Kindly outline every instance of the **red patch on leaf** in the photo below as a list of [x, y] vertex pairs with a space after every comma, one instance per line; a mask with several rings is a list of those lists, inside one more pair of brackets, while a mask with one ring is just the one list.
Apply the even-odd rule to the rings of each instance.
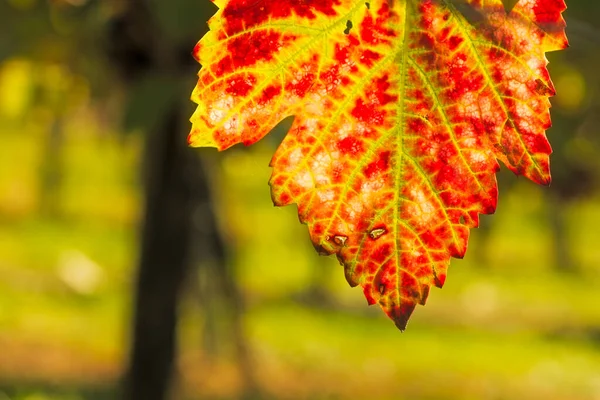
[[276, 83], [265, 88], [262, 92], [259, 101], [261, 104], [265, 104], [271, 101], [275, 97], [280, 95], [282, 90], [281, 86], [277, 85]]
[[535, 3], [533, 9], [535, 14], [536, 22], [542, 24], [554, 24], [559, 23], [562, 19], [561, 13], [566, 9], [564, 0], [542, 0]]
[[348, 136], [341, 140], [337, 143], [337, 147], [343, 154], [351, 156], [355, 156], [359, 153], [363, 151], [363, 146], [361, 141], [357, 138], [350, 136]]
[[254, 32], [244, 33], [231, 40], [228, 45], [228, 55], [224, 58], [231, 58], [231, 62], [225, 67], [220, 70], [219, 74], [226, 74], [240, 68], [252, 66], [261, 61], [271, 61], [274, 52], [278, 51], [285, 41], [293, 40], [294, 36], [284, 35], [275, 31], [252, 31]]
[[369, 179], [373, 177], [389, 170], [390, 166], [390, 158], [391, 154], [390, 151], [384, 151], [379, 154], [378, 159], [369, 163], [363, 170], [365, 175]]
[[382, 43], [389, 43], [390, 38], [396, 37], [396, 33], [394, 30], [386, 28], [389, 24], [390, 19], [394, 16], [387, 3], [387, 2], [381, 5], [376, 18], [373, 18], [370, 12], [366, 14], [360, 25], [360, 37], [363, 42], [370, 45], [376, 45]]
[[249, 75], [238, 75], [227, 79], [226, 93], [236, 96], [245, 96], [251, 91], [254, 86], [256, 82], [256, 78], [252, 75], [248, 74]]
[[226, 30], [227, 35], [232, 35], [251, 28], [267, 21], [289, 18], [292, 14], [310, 21], [315, 19], [317, 14], [321, 14], [332, 17], [337, 15], [334, 6], [339, 5], [341, 0], [326, 1], [320, 0], [289, 0], [285, 1], [277, 0], [231, 0], [227, 4], [223, 11], [222, 17], [226, 23]]

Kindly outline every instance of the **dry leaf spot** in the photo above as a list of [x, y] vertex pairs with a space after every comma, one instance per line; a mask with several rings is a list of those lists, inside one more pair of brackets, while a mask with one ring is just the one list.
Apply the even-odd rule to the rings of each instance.
[[377, 228], [372, 230], [368, 233], [368, 234], [371, 239], [375, 240], [377, 239], [386, 233], [386, 232], [385, 228]]

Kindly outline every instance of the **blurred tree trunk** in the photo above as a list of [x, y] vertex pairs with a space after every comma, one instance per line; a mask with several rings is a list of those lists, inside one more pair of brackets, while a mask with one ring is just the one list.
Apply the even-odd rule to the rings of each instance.
[[125, 399], [166, 399], [171, 380], [176, 350], [176, 336], [177, 306], [185, 279], [189, 273], [192, 221], [199, 195], [207, 193], [206, 181], [196, 155], [186, 147], [185, 138], [177, 134], [184, 132], [177, 107], [167, 113], [165, 120], [148, 137], [146, 148], [146, 207], [142, 241], [141, 256], [136, 285], [137, 294], [134, 311], [132, 350], [126, 384]]
[[[168, 398], [176, 362], [178, 305], [181, 298], [186, 278], [190, 273], [193, 218], [201, 199], [208, 197], [208, 186], [196, 153], [187, 147], [185, 138], [188, 128], [180, 110], [185, 110], [180, 100], [165, 102], [166, 108], [156, 115], [146, 115], [147, 121], [154, 121], [146, 127], [147, 135], [144, 160], [145, 208], [139, 264], [136, 279], [136, 290], [133, 313], [131, 345], [122, 398], [129, 400], [162, 400]], [[160, 38], [160, 32], [153, 18], [147, 2], [143, 0], [128, 0], [124, 5], [123, 13], [112, 23], [108, 53], [118, 68], [131, 93], [137, 83], [151, 74], [157, 77], [176, 77], [186, 67], [178, 65], [176, 44], [171, 45]], [[175, 99], [187, 99], [176, 94]], [[173, 85], [177, 85], [177, 79], [172, 79]]]
[[[146, 201], [140, 261], [137, 275], [130, 360], [125, 378], [124, 400], [162, 400], [168, 398], [176, 364], [178, 304], [186, 289], [188, 276], [193, 279], [191, 265], [202, 267], [206, 283], [200, 282], [201, 307], [207, 315], [210, 326], [204, 332], [212, 332], [218, 341], [232, 344], [237, 355], [246, 398], [256, 393], [242, 317], [242, 297], [230, 270], [226, 267], [224, 245], [217, 228], [206, 173], [196, 151], [187, 147], [185, 136], [189, 130], [187, 119], [192, 107], [188, 100], [193, 84], [185, 85], [185, 94], [176, 90], [172, 99], [166, 101], [167, 107], [142, 108], [142, 119], [155, 121], [149, 129], [145, 155], [145, 195]], [[128, 0], [124, 11], [113, 26], [109, 51], [111, 58], [119, 64], [122, 73], [130, 88], [143, 79], [150, 80], [150, 86], [156, 87], [167, 82], [167, 86], [180, 86], [181, 82], [193, 78], [198, 68], [190, 53], [201, 32], [190, 41], [169, 39], [153, 18], [158, 11], [148, 8], [157, 5], [144, 0]], [[219, 305], [211, 315], [210, 309], [215, 303]], [[155, 97], [163, 97], [153, 92]]]

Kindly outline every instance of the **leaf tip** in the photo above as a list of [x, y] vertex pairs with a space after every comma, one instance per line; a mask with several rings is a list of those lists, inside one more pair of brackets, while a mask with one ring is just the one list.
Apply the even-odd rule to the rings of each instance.
[[406, 328], [409, 319], [417, 304], [413, 302], [407, 302], [399, 305], [390, 309], [387, 313], [389, 317], [393, 320], [397, 328], [402, 332], [404, 332]]
[[200, 62], [200, 59], [201, 45], [199, 41], [194, 47], [194, 48], [191, 53], [193, 58], [198, 62]]
[[187, 138], [187, 142], [188, 146], [193, 147], [213, 147], [218, 148], [217, 143], [209, 136], [201, 134], [198, 130], [192, 129], [192, 131], [188, 134]]
[[434, 283], [436, 287], [441, 288], [442, 288], [445, 283], [446, 278], [446, 274], [444, 273], [435, 273], [435, 270], [434, 273]]
[[344, 264], [343, 260], [341, 260], [339, 254], [338, 255], [338, 259], [339, 259], [341, 264], [344, 265], [344, 271], [346, 280], [350, 287], [354, 287], [358, 286], [359, 282], [356, 278], [356, 277], [350, 268]]

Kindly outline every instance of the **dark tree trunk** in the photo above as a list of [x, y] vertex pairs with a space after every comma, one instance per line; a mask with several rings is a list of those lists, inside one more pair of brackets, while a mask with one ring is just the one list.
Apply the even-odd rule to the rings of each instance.
[[[124, 400], [162, 400], [168, 398], [176, 362], [177, 346], [177, 306], [187, 286], [186, 278], [198, 279], [191, 266], [199, 266], [210, 276], [207, 281], [216, 286], [200, 283], [200, 288], [212, 286], [203, 293], [201, 306], [208, 315], [211, 304], [219, 303], [215, 314], [207, 316], [216, 340], [221, 343], [226, 340], [232, 343], [237, 353], [246, 390], [245, 397], [256, 393], [244, 332], [242, 315], [242, 299], [235, 281], [226, 266], [224, 245], [217, 229], [206, 171], [198, 157], [198, 151], [186, 147], [186, 136], [190, 126], [187, 120], [192, 111], [191, 103], [187, 103], [193, 82], [170, 103], [168, 112], [158, 117], [159, 121], [149, 133], [146, 146], [145, 163], [146, 182], [145, 193], [146, 203], [140, 260], [137, 275], [130, 357], [125, 379]], [[187, 77], [193, 77], [199, 67], [189, 54], [201, 32], [188, 43], [176, 43], [160, 31], [160, 26], [153, 20], [152, 3], [145, 0], [127, 0], [125, 12], [113, 23], [109, 51], [111, 59], [115, 60], [126, 81], [133, 83], [144, 75], [165, 78], [177, 85]], [[217, 321], [223, 321], [230, 325], [229, 335], [219, 331]], [[186, 110], [183, 117], [178, 110]]]
[[148, 138], [146, 149], [146, 205], [140, 262], [136, 285], [137, 294], [134, 312], [134, 328], [129, 369], [126, 380], [125, 399], [157, 400], [166, 398], [172, 374], [176, 350], [177, 305], [185, 279], [189, 272], [189, 261], [193, 217], [198, 201], [198, 193], [207, 191], [206, 185], [201, 166], [195, 153], [185, 145], [185, 138], [179, 134], [184, 132], [177, 109], [172, 109], [164, 121]]
[[[182, 107], [179, 101], [171, 101], [166, 112], [161, 114], [156, 123], [148, 129], [144, 159], [145, 206], [139, 264], [136, 277], [130, 354], [124, 379], [123, 400], [162, 400], [168, 397], [174, 370], [177, 346], [177, 309], [185, 279], [189, 275], [192, 219], [198, 200], [198, 192], [208, 191], [197, 154], [187, 147], [185, 137], [188, 127], [183, 125], [179, 111]], [[169, 44], [160, 42], [160, 33], [145, 0], [127, 0], [121, 15], [114, 20], [110, 28], [107, 52], [130, 90], [139, 79], [151, 73], [157, 76], [174, 76], [178, 67], [171, 62], [169, 53], [161, 51]]]

